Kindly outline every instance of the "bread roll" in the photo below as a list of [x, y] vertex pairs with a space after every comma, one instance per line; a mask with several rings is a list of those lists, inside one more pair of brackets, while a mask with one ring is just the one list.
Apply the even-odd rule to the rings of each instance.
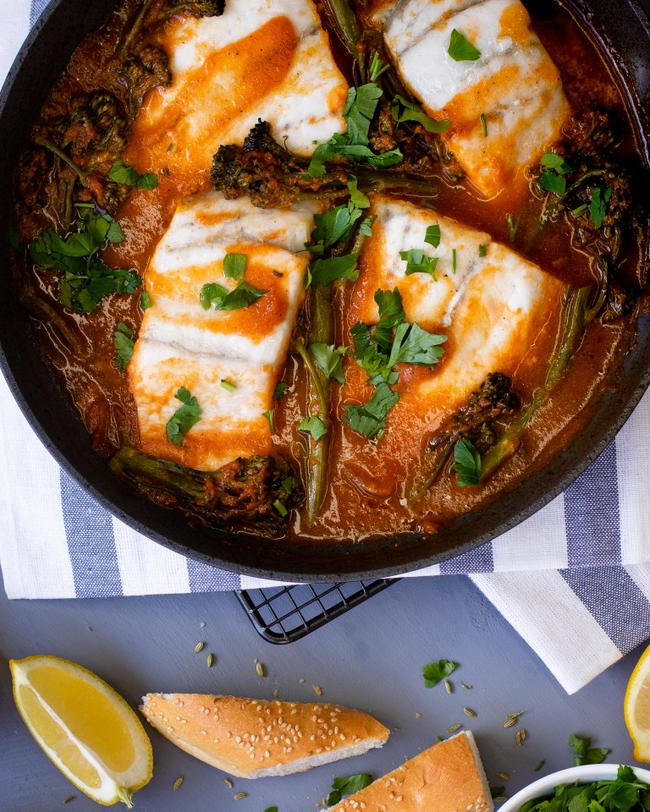
[[384, 744], [390, 731], [367, 714], [359, 711], [322, 703], [309, 704], [196, 694], [146, 694], [139, 709], [152, 726], [179, 747], [194, 756], [234, 776], [246, 778], [256, 778], [294, 773], [344, 758], [359, 755]]
[[426, 750], [385, 776], [331, 808], [327, 812], [383, 812], [387, 810], [403, 812], [491, 812], [494, 806], [486, 777], [474, 739], [471, 732], [463, 732]]

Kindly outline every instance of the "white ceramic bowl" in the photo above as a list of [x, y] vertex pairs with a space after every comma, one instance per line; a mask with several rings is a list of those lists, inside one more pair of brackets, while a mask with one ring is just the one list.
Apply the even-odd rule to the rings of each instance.
[[[565, 784], [569, 785], [578, 781], [582, 783], [589, 783], [594, 781], [615, 779], [617, 775], [619, 764], [604, 763], [596, 765], [583, 765], [555, 772], [543, 777], [521, 790], [509, 799], [499, 808], [499, 812], [516, 812], [529, 800], [554, 794], [555, 787]], [[650, 770], [645, 769], [630, 765], [637, 777], [642, 781], [650, 784]]]

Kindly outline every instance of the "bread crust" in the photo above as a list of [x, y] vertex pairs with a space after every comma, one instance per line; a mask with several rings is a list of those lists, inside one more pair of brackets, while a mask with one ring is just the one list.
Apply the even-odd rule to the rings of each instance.
[[494, 806], [487, 781], [472, 734], [468, 732], [463, 732], [424, 751], [399, 767], [328, 810], [328, 812], [408, 812], [491, 812]]
[[303, 703], [258, 700], [228, 696], [192, 694], [150, 694], [144, 696], [140, 710], [152, 726], [180, 748], [211, 765], [237, 777], [255, 778], [301, 771], [317, 765], [365, 752], [369, 749], [382, 746], [390, 733], [386, 727], [364, 712], [324, 703]]

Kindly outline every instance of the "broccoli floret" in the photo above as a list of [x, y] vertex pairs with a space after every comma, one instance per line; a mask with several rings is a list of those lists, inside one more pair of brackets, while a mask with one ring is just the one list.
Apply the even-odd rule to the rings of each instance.
[[125, 147], [128, 130], [128, 122], [124, 116], [121, 104], [114, 95], [105, 91], [97, 91], [79, 101], [68, 121], [62, 123], [60, 127], [61, 135], [60, 145], [70, 156], [76, 164], [86, 172], [99, 175], [107, 175], [111, 167], [120, 157]]
[[129, 56], [125, 60], [116, 70], [118, 81], [124, 89], [126, 105], [130, 119], [134, 120], [142, 106], [146, 94], [151, 90], [157, 87], [168, 87], [171, 83], [172, 78], [167, 54], [161, 49], [149, 44], [144, 44]]

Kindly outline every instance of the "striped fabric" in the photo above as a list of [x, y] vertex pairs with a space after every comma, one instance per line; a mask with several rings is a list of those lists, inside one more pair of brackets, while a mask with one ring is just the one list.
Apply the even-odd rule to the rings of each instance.
[[[650, 501], [647, 490], [650, 479], [650, 398], [648, 394], [618, 437], [586, 473], [561, 496], [514, 530], [470, 553], [409, 575], [413, 576], [466, 574], [533, 648], [568, 692], [574, 692], [650, 636]], [[269, 584], [190, 561], [155, 544], [112, 517], [67, 476], [43, 448], [19, 412], [4, 381], [0, 378], [0, 557], [5, 588], [9, 598], [78, 598], [221, 591]], [[0, 71], [6, 72], [25, 34], [46, 5], [46, 0], [0, 0], [0, 17], [6, 22], [0, 49]]]

